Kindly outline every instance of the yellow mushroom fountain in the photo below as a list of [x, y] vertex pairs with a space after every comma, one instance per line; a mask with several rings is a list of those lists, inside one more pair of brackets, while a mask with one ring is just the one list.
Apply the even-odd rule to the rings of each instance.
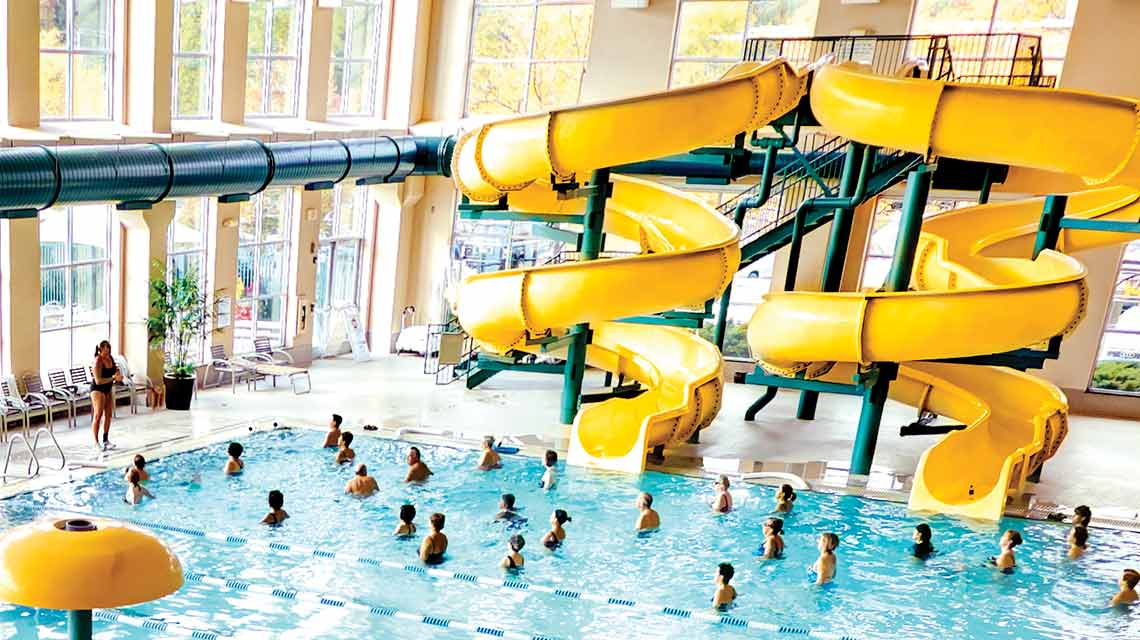
[[127, 606], [157, 599], [177, 591], [183, 584], [182, 567], [177, 557], [167, 545], [152, 534], [116, 521], [97, 518], [73, 519], [41, 521], [11, 529], [0, 536], [0, 601], [32, 607], [68, 610], [69, 634], [70, 640], [89, 640], [92, 636], [92, 610]]

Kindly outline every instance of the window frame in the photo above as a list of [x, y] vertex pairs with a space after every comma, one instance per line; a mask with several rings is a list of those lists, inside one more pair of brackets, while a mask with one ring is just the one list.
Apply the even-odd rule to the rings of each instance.
[[[1104, 342], [1109, 332], [1134, 333], [1131, 329], [1122, 331], [1110, 329], [1110, 324], [1114, 324], [1112, 316], [1112, 310], [1117, 298], [1117, 289], [1122, 282], [1134, 279], [1140, 279], [1140, 260], [1129, 260], [1128, 255], [1129, 244], [1140, 243], [1140, 240], [1134, 240], [1124, 246], [1113, 280], [1113, 286], [1108, 296], [1106, 311], [1101, 327], [1091, 365], [1085, 390], [1090, 393], [1136, 398], [1140, 396], [1140, 392], [1118, 389], [1113, 389], [1093, 386], [1099, 364], [1103, 361], [1112, 361], [1112, 359], [1101, 360], [1101, 354], [1104, 350]], [[1125, 278], [1125, 270], [1135, 274]], [[1140, 368], [1140, 360], [1136, 365]]]
[[[177, 216], [178, 203], [188, 200], [200, 199], [202, 208], [201, 228], [198, 248], [185, 250], [174, 250], [174, 240], [175, 218], [171, 219], [167, 228], [166, 239], [166, 264], [165, 277], [169, 284], [173, 275], [174, 260], [178, 257], [183, 256], [197, 255], [202, 266], [198, 275], [200, 292], [210, 298], [208, 261], [210, 254], [211, 222], [214, 216], [213, 199], [208, 197], [175, 200], [175, 217]], [[208, 362], [208, 344], [210, 339], [208, 330], [200, 339], [195, 347], [196, 351], [192, 354], [196, 362], [203, 364]]]
[[[253, 249], [253, 294], [247, 297], [243, 290], [235, 293], [235, 306], [240, 306], [247, 301], [251, 303], [250, 332], [250, 341], [259, 336], [257, 315], [260, 301], [277, 299], [281, 301], [280, 340], [270, 342], [275, 347], [285, 347], [288, 327], [288, 303], [291, 287], [291, 262], [294, 242], [293, 227], [293, 218], [297, 204], [294, 189], [287, 187], [275, 187], [259, 193], [248, 201], [249, 205], [254, 208], [255, 224], [253, 242], [242, 242], [240, 228], [237, 249], [238, 262], [235, 266], [235, 277], [240, 277], [241, 273], [240, 257], [243, 249]], [[280, 228], [282, 237], [278, 240], [261, 240], [264, 207], [264, 193], [274, 189], [281, 189], [284, 203]], [[279, 294], [266, 295], [261, 292], [261, 261], [263, 248], [269, 246], [279, 246], [281, 251], [281, 289]], [[234, 319], [235, 339], [237, 332], [237, 323], [245, 321]]]
[[[56, 207], [65, 211], [66, 225], [66, 237], [64, 245], [65, 260], [57, 264], [43, 266], [42, 261], [39, 270], [39, 277], [42, 284], [45, 272], [56, 271], [64, 273], [64, 281], [66, 320], [65, 325], [45, 329], [43, 325], [43, 295], [37, 309], [38, 319], [39, 338], [41, 346], [44, 334], [50, 333], [67, 332], [69, 336], [68, 361], [66, 367], [49, 367], [49, 369], [60, 368], [68, 369], [87, 364], [83, 359], [75, 360], [73, 335], [74, 329], [104, 325], [107, 329], [106, 335], [111, 338], [112, 312], [111, 282], [114, 276], [112, 261], [112, 230], [116, 226], [111, 205], [105, 205], [107, 218], [105, 232], [105, 257], [100, 259], [84, 260], [74, 260], [73, 249], [75, 239], [74, 226], [75, 206]], [[74, 273], [77, 268], [94, 266], [103, 265], [105, 270], [103, 280], [103, 297], [106, 307], [104, 320], [76, 323], [74, 315]], [[40, 367], [43, 368], [42, 349]]]
[[[578, 95], [574, 103], [580, 102], [582, 84], [593, 40], [591, 31], [583, 58], [564, 58], [535, 60], [534, 56], [537, 32], [538, 16], [538, 8], [544, 6], [590, 6], [592, 11], [596, 9], [596, 0], [473, 0], [468, 33], [467, 60], [465, 74], [463, 109], [463, 117], [480, 116], [485, 117], [492, 114], [471, 114], [470, 106], [472, 70], [475, 64], [506, 65], [522, 64], [526, 66], [526, 72], [523, 84], [522, 110], [515, 113], [520, 115], [534, 113], [528, 110], [534, 67], [540, 65], [565, 64], [581, 64], [583, 69], [578, 88]], [[478, 15], [481, 7], [530, 7], [534, 9], [531, 25], [530, 39], [526, 58], [493, 59], [477, 58], [474, 49]]]
[[[372, 28], [372, 55], [367, 58], [355, 58], [348, 54], [351, 50], [350, 29], [346, 20], [346, 29], [344, 50], [346, 55], [340, 58], [331, 52], [329, 62], [330, 86], [335, 65], [340, 62], [346, 70], [342, 77], [341, 85], [336, 92], [329, 91], [328, 115], [334, 117], [367, 117], [381, 115], [382, 107], [379, 102], [382, 92], [381, 71], [387, 56], [388, 28], [391, 6], [389, 0], [343, 0], [341, 6], [333, 9], [333, 11], [343, 10], [350, 6], [368, 6], [376, 8], [376, 14]], [[365, 102], [370, 108], [360, 112], [333, 110], [331, 103], [333, 96], [339, 97], [342, 105], [347, 102], [348, 69], [352, 64], [368, 63], [370, 67], [367, 90], [364, 98]]]
[[[38, 47], [39, 55], [48, 54], [64, 54], [66, 58], [66, 69], [64, 79], [64, 115], [51, 115], [44, 112], [41, 91], [40, 121], [57, 122], [75, 121], [80, 122], [101, 122], [112, 121], [116, 118], [115, 107], [115, 98], [117, 91], [116, 55], [117, 31], [117, 0], [107, 0], [106, 24], [107, 30], [106, 49], [78, 48], [72, 46], [75, 40], [75, 29], [74, 20], [76, 3], [80, 0], [65, 0], [67, 8], [67, 24], [64, 47]], [[72, 98], [74, 94], [74, 59], [78, 56], [101, 56], [105, 59], [106, 87], [106, 117], [75, 117]], [[37, 41], [41, 36], [42, 28], [37, 23]], [[42, 82], [42, 64], [37, 82]]]
[[302, 62], [305, 50], [304, 42], [305, 6], [310, 3], [302, 0], [289, 0], [295, 8], [297, 29], [296, 50], [290, 55], [270, 53], [273, 34], [272, 0], [245, 0], [251, 5], [260, 1], [269, 5], [262, 53], [253, 53], [249, 51], [248, 33], [249, 25], [247, 30], [246, 62], [244, 72], [248, 83], [249, 63], [254, 60], [265, 62], [262, 84], [260, 90], [262, 109], [269, 105], [272, 92], [272, 69], [274, 61], [293, 61], [295, 70], [292, 89], [294, 94], [291, 113], [252, 112], [244, 103], [245, 97], [243, 95], [243, 110], [247, 118], [265, 119], [270, 118], [297, 118], [301, 112], [301, 94]]
[[[171, 71], [172, 84], [171, 97], [171, 118], [180, 120], [201, 119], [209, 119], [213, 117], [214, 94], [215, 90], [214, 81], [215, 63], [212, 44], [216, 35], [216, 0], [202, 0], [207, 11], [206, 22], [207, 50], [203, 52], [184, 52], [180, 50], [181, 20], [181, 8], [186, 4], [196, 0], [173, 0], [175, 4], [173, 14], [173, 41]], [[206, 92], [205, 98], [206, 110], [204, 114], [194, 115], [179, 114], [178, 109], [178, 75], [180, 59], [189, 60], [205, 60]]]

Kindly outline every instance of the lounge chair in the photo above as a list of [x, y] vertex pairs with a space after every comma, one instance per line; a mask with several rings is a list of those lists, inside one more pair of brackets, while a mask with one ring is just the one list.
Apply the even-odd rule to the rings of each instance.
[[60, 369], [55, 369], [48, 372], [48, 380], [52, 390], [68, 394], [75, 409], [76, 415], [78, 418], [78, 410], [82, 407], [90, 407], [91, 403], [89, 386], [85, 388], [81, 388], [77, 385], [68, 383], [65, 370]]
[[[225, 354], [225, 349], [224, 345], [211, 345], [211, 360], [204, 377], [203, 387], [215, 387], [220, 385], [224, 379], [224, 375], [228, 373], [231, 379], [231, 389], [232, 393], [236, 393], [236, 381], [246, 374], [246, 369], [227, 358]], [[216, 380], [211, 384], [207, 385], [210, 379], [210, 370], [213, 370], [217, 375]]]
[[255, 337], [253, 341], [254, 343], [254, 353], [245, 357], [252, 360], [261, 360], [272, 364], [285, 365], [292, 365], [294, 361], [293, 357], [286, 351], [272, 348], [269, 337]]
[[113, 359], [122, 376], [122, 381], [114, 384], [114, 389], [124, 391], [130, 400], [130, 409], [133, 414], [138, 414], [136, 397], [141, 394], [145, 405], [150, 390], [155, 386], [148, 376], [131, 372], [128, 361], [122, 354], [113, 356]]
[[23, 414], [23, 430], [26, 437], [30, 424], [31, 417], [40, 416], [44, 416], [47, 422], [47, 409], [41, 406], [33, 408], [28, 405], [23, 396], [19, 393], [19, 388], [13, 376], [6, 376], [0, 383], [0, 395], [4, 398], [6, 403], [19, 411]]
[[16, 423], [26, 432], [29, 420], [26, 409], [21, 399], [10, 389], [8, 380], [2, 380], [0, 384], [0, 419], [0, 441], [6, 440], [9, 424]]
[[23, 397], [29, 408], [44, 407], [48, 421], [53, 424], [56, 412], [62, 410], [67, 416], [69, 428], [76, 428], [75, 409], [70, 394], [66, 394], [44, 387], [41, 376], [38, 372], [25, 373], [22, 379], [26, 392]]

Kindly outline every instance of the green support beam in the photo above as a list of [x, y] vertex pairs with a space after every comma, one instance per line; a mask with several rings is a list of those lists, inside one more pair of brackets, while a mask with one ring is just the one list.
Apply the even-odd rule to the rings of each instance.
[[774, 387], [816, 391], [846, 395], [863, 395], [865, 388], [860, 385], [839, 383], [810, 379], [785, 377], [766, 373], [758, 366], [755, 371], [746, 375], [744, 380], [746, 384], [759, 385]]
[[560, 223], [583, 224], [583, 216], [572, 214], [541, 213], [496, 209], [478, 210], [460, 209], [460, 215], [461, 219], [476, 221], [505, 221], [539, 223]]
[[531, 230], [535, 235], [555, 241], [564, 243], [574, 247], [577, 249], [580, 245], [581, 234], [577, 232], [548, 225], [537, 225]]
[[1061, 229], [1075, 229], [1095, 231], [1140, 234], [1140, 221], [1136, 222], [1104, 220], [1094, 220], [1086, 219], [1064, 218], [1060, 223]]
[[1064, 222], [1064, 216], [1067, 204], [1067, 195], [1048, 195], [1045, 200], [1038, 230], [1036, 234], [1032, 258], [1035, 259], [1044, 249], [1055, 249], [1059, 237], [1060, 231]]

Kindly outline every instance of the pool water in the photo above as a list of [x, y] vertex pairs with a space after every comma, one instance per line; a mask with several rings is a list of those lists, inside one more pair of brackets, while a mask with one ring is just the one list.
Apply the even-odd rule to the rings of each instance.
[[[762, 563], [754, 554], [762, 539], [761, 526], [775, 500], [771, 487], [733, 486], [736, 511], [719, 517], [710, 513], [711, 481], [658, 473], [629, 476], [566, 467], [554, 492], [540, 491], [541, 461], [506, 455], [502, 471], [474, 472], [478, 452], [448, 447], [420, 447], [435, 474], [425, 486], [404, 486], [406, 443], [358, 436], [354, 449], [380, 484], [380, 492], [367, 500], [342, 494], [352, 469], [334, 465], [332, 452], [318, 448], [324, 434], [303, 430], [277, 430], [244, 437], [246, 473], [229, 479], [221, 475], [226, 442], [149, 463], [154, 500], [132, 508], [123, 502], [122, 469], [0, 502], [0, 524], [5, 528], [66, 510], [158, 523], [415, 565], [419, 540], [396, 540], [392, 535], [401, 503], [415, 503], [421, 536], [433, 511], [445, 512], [450, 546], [442, 569], [501, 580], [506, 539], [516, 531], [526, 537], [525, 568], [516, 578], [531, 584], [707, 612], [717, 563], [734, 563], [739, 597], [731, 615], [737, 618], [859, 638], [1140, 638], [1140, 613], [1107, 608], [1122, 568], [1140, 565], [1140, 536], [1094, 528], [1086, 556], [1075, 563], [1065, 559], [1066, 526], [1009, 519], [1000, 525], [1024, 532], [1015, 575], [1001, 575], [983, 562], [996, 552], [1000, 530], [938, 517], [922, 520], [909, 516], [902, 505], [805, 491], [785, 519], [786, 558]], [[719, 638], [792, 637], [514, 588], [436, 578], [396, 568], [297, 554], [268, 554], [215, 539], [159, 531], [190, 572], [312, 594], [330, 594], [359, 603], [552, 638]], [[382, 638], [471, 637], [469, 632], [428, 626], [408, 620], [189, 582], [176, 595], [122, 611], [240, 638]], [[0, 606], [0, 638], [66, 638], [63, 613]], [[835, 531], [841, 538], [836, 582], [823, 588], [812, 586], [807, 570], [816, 557], [815, 541], [822, 531]], [[632, 533], [639, 491], [652, 492], [663, 530], [643, 538]], [[932, 524], [939, 553], [924, 564], [909, 557], [912, 527], [923, 520]], [[540, 544], [553, 508], [565, 508], [571, 516], [564, 547], [551, 553]], [[515, 531], [493, 521], [499, 494], [512, 491], [529, 523]], [[291, 518], [279, 528], [260, 525], [269, 489], [282, 489]], [[96, 622], [98, 638], [145, 638], [151, 633], [118, 623]]]

